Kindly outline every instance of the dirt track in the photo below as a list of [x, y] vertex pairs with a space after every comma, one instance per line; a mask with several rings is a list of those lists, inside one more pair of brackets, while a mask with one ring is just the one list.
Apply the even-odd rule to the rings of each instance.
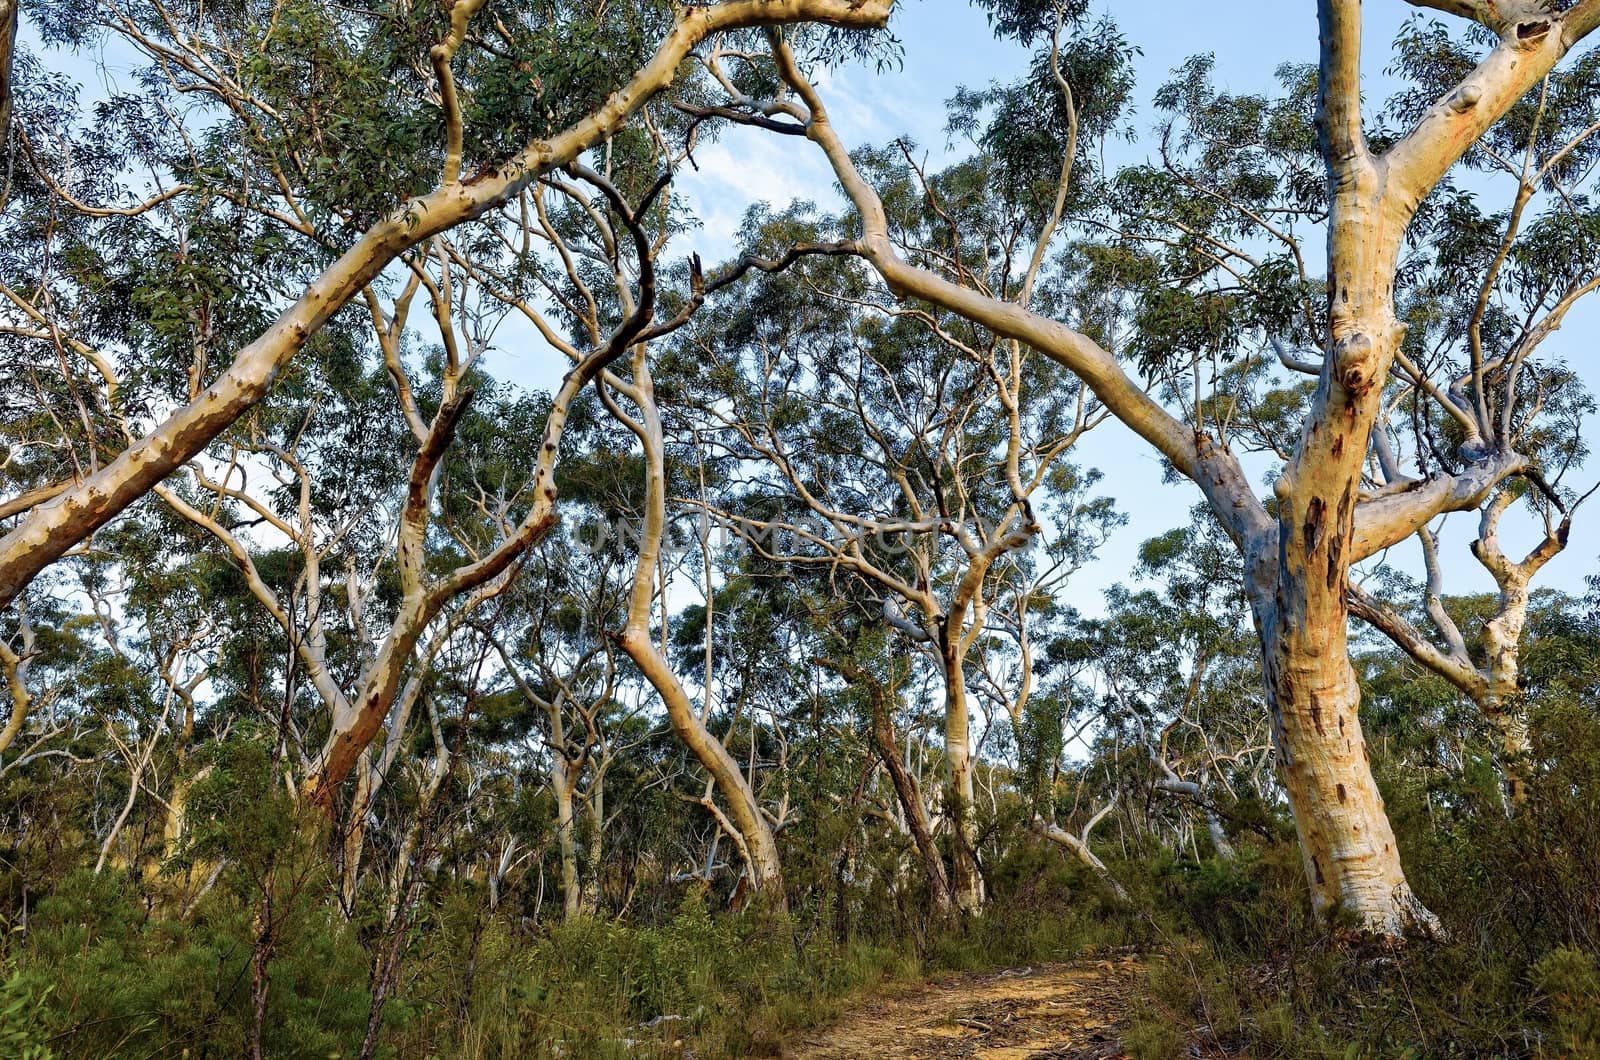
[[949, 977], [870, 999], [832, 1026], [814, 1031], [784, 1055], [792, 1060], [841, 1060], [964, 1057], [986, 1060], [1101, 1060], [1123, 1057], [1119, 1032], [1126, 1026], [1128, 1007], [1144, 968], [1137, 956], [1118, 957], [1011, 970], [992, 975]]

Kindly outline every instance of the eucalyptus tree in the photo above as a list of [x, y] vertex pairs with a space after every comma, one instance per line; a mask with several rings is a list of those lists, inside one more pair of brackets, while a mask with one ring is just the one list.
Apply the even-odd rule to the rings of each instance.
[[[1523, 761], [1506, 761], [1500, 729], [1461, 688], [1374, 628], [1363, 637], [1357, 662], [1373, 723], [1384, 735], [1384, 770], [1393, 785], [1405, 787], [1408, 797], [1422, 802], [1435, 829], [1472, 819], [1519, 836], [1539, 827], [1546, 814], [1558, 813], [1557, 779], [1579, 740], [1568, 724], [1592, 716], [1585, 704], [1593, 700], [1600, 669], [1593, 626], [1587, 619], [1582, 600], [1551, 588], [1532, 591], [1518, 651], [1518, 707], [1528, 723], [1529, 749]], [[1493, 591], [1441, 596], [1439, 607], [1462, 634], [1473, 662], [1484, 663], [1481, 629], [1500, 614], [1501, 594]], [[1419, 628], [1433, 628], [1415, 581], [1403, 580], [1401, 591], [1416, 594], [1403, 614]], [[1511, 774], [1525, 785], [1521, 802], [1511, 802], [1507, 765], [1523, 767]], [[1496, 805], [1511, 818], [1496, 824], [1491, 818]]]
[[[177, 908], [194, 880], [166, 879], [159, 873], [181, 826], [183, 792], [193, 771], [190, 755], [219, 720], [206, 709], [202, 687], [218, 680], [227, 663], [225, 610], [216, 607], [218, 571], [202, 563], [188, 569], [170, 566], [169, 526], [128, 524], [120, 527], [104, 553], [57, 571], [33, 586], [2, 635], [14, 645], [22, 703], [14, 703], [0, 775], [8, 791], [8, 826], [23, 853], [42, 806], [77, 804], [72, 820], [56, 818], [49, 841], [64, 858], [95, 873], [122, 872], [135, 877], [164, 908]], [[54, 873], [23, 869], [29, 887], [48, 886]], [[108, 558], [113, 549], [125, 558], [120, 562]]]
[[[1524, 394], [1499, 393], [1503, 408], [1519, 412], [1516, 431], [1520, 447], [1537, 451], [1540, 466], [1554, 469], [1548, 476], [1535, 472], [1522, 481], [1506, 483], [1487, 497], [1479, 508], [1475, 535], [1468, 541], [1469, 552], [1498, 589], [1495, 607], [1473, 630], [1464, 631], [1444, 603], [1449, 560], [1441, 555], [1439, 531], [1425, 526], [1417, 531], [1424, 574], [1417, 597], [1426, 619], [1416, 622], [1406, 609], [1377, 598], [1356, 582], [1350, 586], [1350, 608], [1419, 664], [1434, 672], [1465, 696], [1493, 729], [1509, 807], [1516, 808], [1525, 798], [1531, 758], [1522, 661], [1536, 576], [1566, 549], [1578, 510], [1594, 491], [1579, 493], [1563, 481], [1588, 455], [1582, 424], [1595, 405], [1576, 377], [1560, 366], [1523, 365], [1530, 378]], [[1532, 514], [1533, 545], [1509, 556], [1501, 534], [1509, 516]], [[1424, 425], [1413, 415], [1411, 431], [1421, 449]], [[1436, 454], [1449, 450], [1443, 441], [1428, 437], [1425, 444]], [[1516, 344], [1530, 342], [1525, 320]], [[1522, 536], [1522, 527], [1512, 524], [1512, 534]]]
[[[1464, 157], [1460, 184], [1447, 182], [1413, 219], [1399, 305], [1407, 330], [1397, 358], [1400, 370], [1378, 414], [1372, 454], [1379, 488], [1399, 489], [1441, 471], [1453, 474], [1491, 450], [1519, 453], [1528, 466], [1481, 497], [1470, 553], [1499, 590], [1498, 608], [1479, 630], [1475, 652], [1440, 602], [1454, 559], [1440, 554], [1437, 530], [1425, 526], [1416, 533], [1425, 577], [1420, 596], [1431, 632], [1412, 624], [1399, 609], [1352, 584], [1351, 610], [1469, 698], [1497, 733], [1508, 799], [1514, 805], [1524, 797], [1529, 740], [1519, 692], [1519, 655], [1534, 578], [1565, 548], [1586, 492], [1574, 484], [1588, 455], [1584, 421], [1594, 413], [1594, 399], [1561, 357], [1540, 350], [1576, 303], [1597, 286], [1596, 249], [1585, 211], [1571, 207], [1567, 197], [1583, 188], [1595, 157], [1588, 139], [1598, 105], [1585, 94], [1598, 58], [1592, 54], [1550, 74]], [[1465, 77], [1475, 59], [1469, 42], [1453, 39], [1439, 23], [1413, 18], [1397, 40], [1397, 67], [1417, 85], [1390, 102], [1381, 119], [1395, 125], [1415, 120], [1427, 89], [1443, 91], [1450, 76]], [[1517, 538], [1531, 522], [1533, 545], [1524, 553], [1509, 556], [1501, 538], [1504, 526]], [[1283, 362], [1300, 373], [1312, 367], [1286, 356]], [[1503, 191], [1510, 202], [1500, 210], [1487, 211]]]
[[[1351, 565], [1405, 539], [1445, 511], [1476, 508], [1505, 479], [1538, 470], [1501, 415], [1485, 415], [1494, 432], [1462, 440], [1450, 467], [1392, 480], [1370, 467], [1382, 453], [1373, 433], [1391, 381], [1421, 388], [1454, 419], [1461, 405], [1407, 351], [1405, 250], [1427, 230], [1446, 192], [1435, 195], [1456, 163], [1525, 150], [1532, 131], [1537, 162], [1514, 177], [1543, 210], [1541, 229], [1578, 239], [1584, 222], [1565, 207], [1592, 143], [1584, 58], [1557, 68], [1600, 24], [1600, 5], [1585, 1], [1557, 11], [1536, 3], [1416, 2], [1459, 18], [1471, 37], [1443, 63], [1401, 69], [1412, 85], [1400, 132], [1364, 120], [1361, 96], [1361, 9], [1353, 0], [1321, 0], [1319, 63], [1297, 105], [1251, 105], [1221, 139], [1200, 122], [1163, 138], [1172, 166], [1135, 168], [1105, 190], [1106, 207], [1118, 192], [1141, 193], [1137, 239], [1099, 238], [1067, 254], [1062, 266], [1084, 277], [1090, 302], [1078, 313], [1046, 313], [972, 283], [955, 258], [908, 254], [895, 238], [895, 218], [871, 171], [851, 155], [829, 118], [823, 98], [780, 33], [769, 32], [772, 87], [731, 97], [725, 109], [737, 119], [801, 136], [822, 149], [861, 225], [853, 247], [895, 295], [954, 314], [1040, 350], [1081, 380], [1105, 407], [1197, 486], [1244, 557], [1248, 597], [1258, 631], [1281, 766], [1316, 908], [1347, 910], [1365, 929], [1388, 934], [1437, 925], [1411, 891], [1367, 758], [1358, 719], [1359, 688], [1348, 660], [1346, 586]], [[1288, 418], [1293, 431], [1269, 499], [1258, 498], [1234, 443], [1237, 420], [1218, 362], [1264, 332], [1317, 346], [1321, 356], [1284, 358], [1315, 371], [1315, 386]], [[1595, 281], [1596, 271], [1578, 254], [1532, 295], [1533, 333], [1546, 336]], [[1475, 406], [1489, 407], [1497, 372], [1515, 376], [1537, 344], [1485, 353], [1466, 307], [1467, 381], [1459, 391]], [[1055, 41], [1079, 10], [996, 3], [996, 28], [1023, 39]], [[1506, 296], [1508, 252], [1476, 273], [1482, 301]], [[1175, 382], [1165, 403], [1149, 392], [1117, 357], [1118, 351], [1144, 355], [1146, 375]], [[1327, 239], [1321, 271], [1303, 242], [1315, 234]], [[1002, 113], [989, 131], [997, 143], [1015, 143]], [[1058, 125], [1052, 143], [1064, 153], [1075, 149]]]
[[[642, 696], [625, 706], [617, 650], [610, 633], [620, 624], [627, 580], [624, 557], [615, 543], [597, 540], [586, 546], [583, 530], [596, 531], [594, 524], [547, 541], [511, 592], [515, 610], [497, 614], [494, 624], [481, 629], [503, 663], [506, 675], [524, 703], [537, 717], [537, 758], [545, 763], [546, 782], [553, 797], [564, 916], [570, 918], [597, 913], [607, 815], [606, 778], [617, 759], [628, 752], [632, 741], [616, 738], [643, 709]], [[493, 734], [494, 743], [503, 743], [509, 732]], [[580, 840], [584, 848], [580, 873]]]
[[1119, 584], [1106, 591], [1107, 616], [1081, 622], [1067, 650], [1086, 661], [1100, 692], [1093, 702], [1115, 744], [1133, 750], [1134, 801], [1148, 803], [1147, 792], [1174, 797], [1150, 813], [1150, 828], [1174, 827], [1179, 848], [1191, 842], [1190, 817], [1202, 820], [1216, 855], [1229, 859], [1234, 854], [1222, 818], [1244, 799], [1276, 802], [1282, 797], [1271, 774], [1271, 743], [1259, 680], [1259, 654], [1242, 605], [1243, 587], [1238, 554], [1203, 507], [1189, 524], [1143, 543], [1134, 575], [1152, 587], [1134, 590]]
[[844, 681], [848, 694], [862, 700], [873, 751], [890, 782], [899, 812], [898, 821], [909, 836], [919, 863], [931, 907], [937, 916], [947, 917], [957, 909], [949, 874], [938, 846], [918, 770], [912, 768], [907, 748], [903, 748], [895, 721], [905, 698], [903, 688], [915, 678], [909, 660], [894, 651], [894, 635], [884, 626], [857, 625], [854, 631], [837, 609], [827, 609], [818, 616], [828, 634], [825, 653], [817, 658], [817, 665], [836, 672]]
[[1351, 585], [1351, 612], [1372, 624], [1418, 663], [1444, 679], [1473, 704], [1495, 732], [1496, 752], [1509, 806], [1514, 808], [1526, 798], [1528, 773], [1533, 766], [1524, 688], [1523, 658], [1531, 605], [1536, 595], [1530, 582], [1565, 546], [1571, 526], [1571, 513], [1553, 516], [1554, 503], [1543, 504], [1544, 534], [1521, 559], [1507, 556], [1500, 539], [1500, 525], [1509, 507], [1518, 500], [1515, 492], [1503, 489], [1487, 501], [1481, 510], [1477, 535], [1470, 543], [1471, 553], [1499, 588], [1493, 612], [1479, 622], [1473, 646], [1445, 603], [1444, 568], [1437, 534], [1429, 527], [1417, 531], [1426, 573], [1420, 595], [1427, 623], [1414, 622], [1404, 610], [1376, 599], [1362, 587]]
[[[815, 248], [816, 257], [748, 286], [737, 300], [725, 300], [687, 336], [678, 386], [694, 408], [700, 442], [712, 452], [717, 494], [701, 503], [766, 562], [845, 574], [877, 600], [882, 620], [932, 663], [944, 687], [944, 747], [949, 771], [943, 803], [953, 842], [950, 882], [958, 908], [973, 912], [982, 904], [973, 815], [975, 750], [970, 685], [1019, 718], [1030, 691], [1028, 613], [1084, 563], [1117, 519], [1108, 501], [1088, 495], [1095, 479], [1072, 466], [1067, 456], [1079, 438], [1105, 418], [1086, 391], [1029, 348], [940, 312], [883, 299], [850, 260], [837, 258], [842, 221], [800, 209], [780, 217], [752, 216], [746, 235], [753, 252]], [[971, 256], [972, 282], [999, 288], [1034, 283], [1039, 263], [1010, 257], [1025, 236], [1020, 206], [995, 189], [994, 173], [982, 161], [932, 180], [921, 172], [908, 146], [873, 154], [871, 163], [893, 191], [907, 246], [935, 245], [951, 214], [968, 219], [1003, 251]], [[997, 682], [1001, 654], [1019, 660], [1008, 693]], [[733, 83], [724, 56], [708, 60], [719, 79]]]
[[[817, 635], [802, 587], [789, 578], [787, 573], [718, 540], [702, 511], [677, 499], [684, 582], [697, 565], [699, 603], [685, 604], [671, 624], [668, 648], [678, 674], [701, 689], [703, 710], [726, 725], [725, 745], [744, 758], [746, 777], [756, 789], [775, 835], [780, 837], [818, 807], [837, 779], [802, 771], [805, 760], [829, 755], [826, 743], [831, 721], [818, 714], [818, 672], [811, 661]], [[679, 445], [676, 480], [684, 493], [694, 496], [700, 469], [687, 466], [693, 450]], [[823, 852], [805, 851], [803, 842], [785, 844], [791, 852], [811, 857]]]
[[[881, 26], [889, 4], [818, 0], [757, 0], [679, 9], [664, 5], [529, 6], [483, 15], [481, 0], [388, 12], [350, 12], [312, 4], [180, 9], [106, 2], [44, 4], [40, 24], [47, 40], [83, 46], [110, 36], [141, 58], [145, 98], [119, 97], [101, 110], [89, 150], [81, 150], [70, 107], [57, 107], [55, 126], [28, 131], [29, 115], [19, 110], [13, 128], [34, 192], [8, 202], [38, 232], [67, 228], [97, 250], [130, 240], [164, 246], [197, 274], [186, 293], [163, 272], [155, 289], [198, 384], [142, 407], [133, 432], [29, 496], [22, 521], [0, 541], [0, 599], [8, 604], [33, 577], [193, 457], [267, 393], [280, 370], [400, 258], [438, 235], [513, 203], [537, 181], [641, 122], [644, 108], [673, 85], [684, 57], [716, 35], [777, 22], [818, 21], [845, 28]], [[59, 277], [51, 269], [53, 240], [38, 239], [21, 262], [32, 283], [13, 275], [6, 298], [12, 333], [63, 355], [53, 383], [59, 389], [119, 357], [143, 358], [150, 346], [106, 309], [128, 306], [129, 288], [111, 294], [95, 274]], [[115, 381], [104, 378], [89, 388], [94, 404], [109, 405]], [[607, 356], [597, 352], [570, 382], [579, 390]], [[218, 295], [209, 290], [245, 264], [253, 269]], [[197, 225], [214, 235], [208, 246], [184, 238]], [[632, 335], [649, 325], [647, 317], [623, 322]], [[341, 767], [358, 752], [348, 747], [333, 757]], [[80, 334], [87, 315], [99, 333]]]
[[[732, 819], [723, 818], [708, 790], [701, 801], [744, 852], [754, 887], [775, 889], [781, 879], [775, 842], [749, 783], [706, 724], [707, 709], [696, 712], [664, 649], [651, 636], [652, 616], [662, 601], [662, 631], [666, 626], [663, 548], [667, 545], [666, 443], [650, 365], [652, 344], [687, 324], [709, 299], [750, 274], [782, 271], [801, 257], [826, 248], [796, 247], [770, 259], [749, 253], [706, 278], [696, 257], [676, 277], [685, 282], [669, 294], [663, 264], [669, 240], [682, 224], [669, 188], [674, 169], [688, 157], [695, 139], [691, 123], [681, 145], [668, 142], [667, 131], [648, 121], [644, 132], [609, 144], [601, 171], [576, 163], [541, 182], [519, 212], [506, 214], [494, 256], [457, 250], [450, 259], [509, 313], [530, 326], [571, 364], [534, 450], [539, 466], [529, 491], [532, 507], [497, 547], [465, 569], [500, 574], [555, 523], [558, 479], [551, 475], [572, 404], [591, 380], [607, 412], [643, 449], [644, 491], [627, 510], [638, 549], [619, 646], [660, 695], [674, 730], [705, 768], [731, 807]], [[543, 261], [527, 252], [536, 243], [548, 249]], [[657, 316], [658, 292], [666, 311]]]
[[[668, 656], [667, 570], [674, 566], [666, 552], [675, 544], [669, 537], [669, 471], [667, 443], [648, 344], [635, 344], [626, 365], [602, 375], [600, 395], [612, 417], [634, 435], [643, 457], [644, 497], [636, 515], [636, 548], [624, 621], [617, 644], [658, 694], [674, 733], [706, 771], [708, 778], [704, 795], [698, 800], [738, 849], [751, 887], [783, 903], [783, 880], [774, 819], [761, 804], [754, 782], [710, 727], [712, 678], [708, 662], [699, 706]], [[708, 654], [712, 627], [708, 617], [705, 623]], [[719, 793], [727, 807], [726, 814], [712, 796]], [[715, 590], [709, 582], [704, 585], [708, 602]]]
[[[6, 305], [39, 402], [21, 409], [14, 449], [53, 451], [56, 478], [31, 460], [25, 482], [42, 481], [7, 507], [22, 520], [0, 548], [18, 573], [12, 589], [149, 489], [213, 532], [246, 572], [253, 591], [284, 628], [333, 720], [323, 747], [305, 766], [307, 790], [326, 803], [383, 730], [405, 725], [413, 659], [506, 585], [522, 555], [556, 522], [553, 470], [570, 402], [599, 371], [636, 342], [673, 329], [697, 308], [706, 288], [697, 273], [674, 321], [657, 320], [657, 258], [665, 249], [633, 221], [655, 203], [685, 148], [669, 148], [649, 102], [675, 79], [679, 59], [710, 34], [804, 14], [798, 7], [501, 12], [493, 25], [505, 48], [467, 38], [480, 4], [457, 4], [441, 26], [425, 13], [330, 23], [330, 12], [309, 4], [288, 13], [232, 9], [189, 25], [179, 13], [103, 7], [48, 16], [45, 31], [81, 44], [101, 31], [116, 34], [149, 61], [149, 100], [118, 99], [100, 108], [102, 128], [76, 130], [67, 98], [18, 135], [33, 183], [13, 200], [20, 217]], [[401, 584], [388, 623], [345, 686], [331, 677], [324, 655], [319, 561], [347, 528], [310, 525], [311, 485], [284, 433], [246, 443], [217, 439], [267, 396], [273, 381], [306, 343], [353, 371], [378, 360], [415, 453], [395, 516], [394, 563]], [[602, 226], [612, 262], [630, 259], [623, 287], [596, 300], [580, 274], [589, 264], [564, 260], [573, 285], [541, 291], [554, 306], [530, 311], [560, 352], [581, 351], [551, 402], [518, 481], [480, 482], [487, 538], [435, 522], [441, 466], [473, 402], [472, 363], [487, 346], [497, 315], [528, 309], [524, 288], [549, 279], [536, 260], [566, 255], [573, 218]], [[298, 545], [306, 565], [303, 636], [289, 628], [299, 620], [250, 569], [250, 545], [199, 503], [158, 482], [187, 460], [200, 492], [240, 503]], [[293, 525], [220, 475], [242, 451], [299, 481], [301, 517]], [[422, 291], [443, 347], [434, 365], [406, 363], [410, 309]], [[639, 73], [616, 86], [612, 66], [564, 66], [575, 40], [607, 44], [638, 60]], [[159, 192], [133, 206], [95, 206], [124, 192], [118, 167], [134, 167]], [[856, 8], [816, 12], [841, 24], [870, 25], [887, 13]], [[442, 150], [401, 148], [402, 142], [439, 143], [432, 116], [443, 110]], [[336, 313], [360, 298], [372, 341], [360, 341], [356, 312]], [[553, 64], [542, 73], [515, 65], [519, 49]], [[217, 374], [218, 350], [245, 342], [233, 365]], [[555, 221], [542, 204], [547, 191], [567, 204]], [[584, 152], [603, 146], [602, 173], [583, 164]], [[537, 86], [533, 108], [511, 85]], [[435, 535], [455, 562], [436, 564]], [[170, 106], [177, 97], [202, 103], [196, 112]], [[415, 43], [435, 31], [443, 37], [430, 51]], [[351, 619], [372, 619], [351, 596]], [[333, 247], [351, 247], [320, 271]]]
[[[436, 283], [422, 261], [388, 315], [373, 309], [378, 341], [366, 346], [353, 339], [318, 371], [302, 366], [207, 454], [210, 460], [192, 462], [184, 486], [157, 485], [155, 492], [173, 511], [210, 535], [277, 626], [325, 712], [328, 733], [321, 752], [309, 745], [324, 722], [283, 714], [301, 785], [323, 799], [351, 767], [358, 773], [344, 841], [345, 899], [353, 902], [367, 819], [396, 757], [433, 660], [478, 608], [504, 591], [515, 565], [453, 591], [446, 585], [474, 563], [517, 548], [516, 517], [533, 471], [530, 463], [469, 442], [473, 434], [508, 434], [506, 450], [526, 454], [538, 444], [538, 415], [515, 399], [486, 397], [487, 417], [463, 424], [473, 398], [492, 383], [473, 376], [474, 363], [486, 345], [468, 287], [444, 269]], [[412, 386], [400, 349], [411, 296], [425, 286], [442, 336], [437, 388]], [[476, 500], [484, 526], [475, 529], [459, 518], [457, 493]], [[396, 467], [390, 456], [411, 435], [418, 449], [409, 467]], [[369, 745], [380, 728], [386, 737], [376, 754]], [[432, 407], [429, 426], [418, 409]]]

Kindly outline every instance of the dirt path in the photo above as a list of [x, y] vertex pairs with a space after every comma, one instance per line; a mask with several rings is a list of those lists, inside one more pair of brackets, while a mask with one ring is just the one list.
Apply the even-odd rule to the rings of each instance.
[[1128, 1007], [1144, 968], [1140, 957], [1125, 955], [976, 976], [949, 977], [869, 1000], [833, 1026], [815, 1031], [784, 1055], [791, 1060], [841, 1060], [966, 1057], [982, 1060], [1104, 1060], [1123, 1057], [1119, 1032], [1127, 1026]]

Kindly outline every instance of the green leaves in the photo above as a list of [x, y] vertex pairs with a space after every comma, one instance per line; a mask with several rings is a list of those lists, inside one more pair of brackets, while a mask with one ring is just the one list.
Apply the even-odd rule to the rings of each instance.
[[45, 1042], [40, 1010], [46, 1005], [52, 987], [46, 985], [41, 987], [19, 969], [12, 972], [0, 987], [0, 1054], [20, 1060], [51, 1060], [55, 1055]]
[[997, 36], [1015, 38], [1025, 45], [1035, 44], [1040, 37], [1048, 37], [1056, 28], [1058, 17], [1070, 25], [1084, 18], [1090, 7], [1088, 0], [1067, 0], [1063, 4], [1051, 0], [979, 0], [979, 6], [985, 10]]
[[1024, 709], [1022, 729], [1016, 734], [1018, 760], [1020, 768], [1019, 787], [1025, 799], [1037, 814], [1052, 800], [1055, 777], [1064, 748], [1064, 722], [1066, 711], [1063, 704], [1052, 695], [1032, 696]]
[[[1139, 53], [1108, 17], [1092, 23], [1069, 22], [1070, 31], [1062, 41], [1053, 67], [1048, 44], [1033, 56], [1027, 77], [1007, 83], [993, 82], [983, 90], [960, 88], [947, 102], [947, 134], [965, 136], [982, 149], [983, 155], [958, 168], [982, 173], [984, 182], [1006, 207], [1026, 213], [1032, 235], [1042, 226], [1054, 202], [1074, 115], [1077, 122], [1077, 146], [1069, 202], [1075, 212], [1093, 202], [1099, 141], [1124, 132], [1134, 85], [1133, 63]], [[1057, 69], [1070, 88], [1073, 106], [1070, 111], [1056, 76]]]
[[261, 21], [250, 20], [242, 29], [246, 54], [240, 85], [270, 113], [293, 113], [293, 123], [250, 117], [227, 131], [235, 152], [292, 179], [323, 223], [362, 229], [411, 196], [427, 191], [437, 179], [444, 137], [442, 117], [425, 101], [424, 55], [433, 42], [430, 21], [387, 5], [350, 17], [312, 0], [292, 0]]

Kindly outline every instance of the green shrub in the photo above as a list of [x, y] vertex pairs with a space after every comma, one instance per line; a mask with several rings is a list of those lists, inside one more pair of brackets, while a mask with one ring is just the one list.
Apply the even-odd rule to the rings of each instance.
[[1531, 973], [1532, 986], [1542, 995], [1550, 1021], [1554, 1043], [1562, 1053], [1574, 1056], [1600, 1056], [1600, 974], [1593, 953], [1570, 948], [1558, 948], [1534, 964]]

